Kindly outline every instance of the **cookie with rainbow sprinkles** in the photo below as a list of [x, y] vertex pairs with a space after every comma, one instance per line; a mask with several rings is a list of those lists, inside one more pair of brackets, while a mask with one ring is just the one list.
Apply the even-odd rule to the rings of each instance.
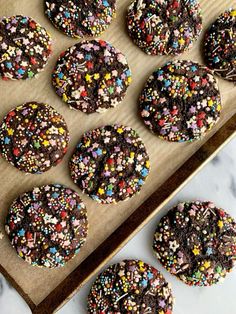
[[142, 119], [146, 125], [150, 130], [161, 138], [173, 142], [181, 142], [197, 140], [201, 139], [219, 120], [221, 109], [221, 99], [218, 85], [211, 70], [204, 66], [192, 61], [182, 60], [175, 60], [169, 62], [162, 67], [158, 68], [148, 79], [143, 89], [139, 98], [139, 111]]
[[120, 201], [126, 200], [138, 193], [144, 184], [148, 176], [150, 167], [148, 154], [142, 140], [138, 135], [136, 131], [129, 127], [117, 124], [113, 125], [108, 125], [86, 132], [78, 143], [72, 156], [69, 165], [71, 176], [76, 185], [85, 193], [98, 202], [104, 204], [116, 203]]
[[52, 75], [52, 83], [58, 96], [73, 109], [79, 110], [88, 114], [95, 112], [103, 112], [110, 108], [117, 106], [124, 98], [128, 87], [131, 81], [131, 72], [125, 56], [116, 48], [106, 41], [100, 40], [92, 40], [90, 41], [83, 41], [71, 47], [61, 54], [58, 60]]
[[116, 0], [88, 0], [84, 1], [78, 0], [46, 0], [45, 3], [45, 13], [53, 24], [58, 29], [68, 36], [76, 38], [80, 38], [86, 36], [97, 36], [106, 30], [111, 23], [113, 18], [116, 16]]
[[236, 81], [236, 9], [229, 9], [219, 16], [216, 20], [210, 27], [205, 34], [204, 47], [205, 60], [206, 60], [208, 66], [217, 74], [223, 78], [230, 81]]
[[210, 286], [222, 281], [235, 265], [236, 261], [236, 224], [233, 218], [226, 212], [222, 209], [215, 206], [212, 202], [206, 201], [202, 202], [198, 201], [180, 203], [168, 212], [160, 221], [155, 232], [153, 243], [154, 252], [157, 258], [166, 269], [185, 283], [191, 286]]
[[2, 17], [0, 20], [0, 77], [5, 80], [12, 79], [10, 80], [29, 79], [35, 77], [40, 72], [41, 72], [46, 65], [51, 54], [52, 39], [46, 29], [30, 17], [19, 15], [8, 17]]
[[67, 151], [70, 138], [68, 128], [66, 122], [61, 114], [57, 112], [54, 108], [47, 104], [33, 101], [16, 107], [9, 112], [4, 118], [0, 125], [0, 155], [11, 164], [18, 169], [24, 172], [33, 174], [36, 173], [42, 173], [61, 162], [62, 159]]
[[74, 190], [59, 184], [52, 184], [39, 187], [35, 187], [31, 190], [17, 197], [10, 207], [8, 214], [6, 218], [5, 229], [8, 235], [12, 245], [20, 257], [33, 266], [45, 267], [49, 268], [62, 267], [77, 254], [78, 254], [86, 239], [88, 227], [87, 214], [86, 208], [79, 196]]
[[93, 284], [90, 291], [87, 304], [88, 312], [92, 314], [103, 313], [112, 313], [121, 314], [125, 313], [140, 314], [156, 313], [161, 314], [172, 314], [173, 304], [173, 298], [170, 286], [160, 272], [150, 265], [139, 260], [124, 260], [105, 269], [97, 278]]

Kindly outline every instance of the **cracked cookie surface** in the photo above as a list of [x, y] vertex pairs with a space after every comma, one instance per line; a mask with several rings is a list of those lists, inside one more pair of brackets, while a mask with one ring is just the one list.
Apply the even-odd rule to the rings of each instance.
[[9, 79], [15, 80], [32, 78], [44, 68], [51, 54], [51, 49], [52, 41], [50, 36], [44, 28], [30, 17], [18, 15], [17, 16], [3, 17], [0, 20], [0, 77], [6, 80]]
[[142, 141], [136, 132], [132, 128], [117, 124], [115, 125], [109, 125], [86, 132], [78, 144], [71, 158], [69, 166], [73, 181], [80, 187], [82, 191], [98, 202], [104, 204], [115, 203], [129, 198], [139, 192], [149, 173], [149, 158], [145, 147]]
[[211, 202], [204, 202], [196, 201], [194, 202], [184, 202], [179, 204], [168, 212], [160, 221], [155, 232], [153, 244], [154, 253], [163, 266], [171, 273], [187, 284], [197, 286], [210, 286], [223, 280], [227, 273], [231, 271], [236, 261], [236, 224], [232, 217], [220, 208], [218, 208]]
[[202, 20], [200, 6], [198, 0], [191, 0], [187, 1], [179, 0], [136, 0], [128, 7], [127, 20], [128, 32], [134, 43], [146, 53], [152, 55], [178, 55], [190, 48], [200, 35], [202, 28]]
[[25, 193], [19, 196], [12, 204], [9, 210], [6, 220], [5, 229], [14, 248], [19, 256], [32, 265], [42, 267], [46, 267], [51, 268], [64, 266], [66, 262], [75, 256], [79, 251], [86, 239], [88, 226], [87, 217], [87, 212], [84, 204], [77, 193], [69, 188], [58, 184], [52, 184], [35, 188], [31, 191]]
[[71, 107], [86, 113], [103, 112], [109, 108], [114, 107], [123, 100], [127, 89], [131, 81], [131, 73], [125, 56], [117, 49], [107, 42], [102, 40], [93, 40], [89, 41], [83, 41], [71, 47], [67, 51], [63, 52], [58, 60], [52, 76], [52, 83], [58, 95]]
[[172, 314], [173, 302], [172, 292], [169, 285], [159, 271], [150, 265], [138, 260], [125, 260], [117, 264], [111, 265], [100, 274], [92, 285], [88, 298], [88, 312], [95, 314], [99, 313], [134, 314], [146, 314], [150, 313], [163, 314]]
[[206, 132], [212, 128], [219, 119], [221, 108], [221, 100], [218, 86], [212, 72], [206, 67], [192, 61], [180, 60], [176, 60], [168, 63], [154, 72], [149, 78], [139, 98], [139, 111], [144, 122], [150, 129], [154, 133], [164, 140], [181, 142], [186, 141], [191, 141], [200, 139]]
[[230, 9], [219, 16], [215, 22], [211, 26], [207, 31], [205, 36], [204, 45], [205, 60], [206, 60], [208, 66], [217, 74], [223, 78], [230, 81], [236, 81], [236, 9]]
[[71, 37], [80, 38], [86, 36], [97, 36], [107, 29], [116, 14], [116, 0], [50, 0], [46, 0], [45, 3], [45, 12], [48, 17], [55, 27], [62, 31], [66, 35]]

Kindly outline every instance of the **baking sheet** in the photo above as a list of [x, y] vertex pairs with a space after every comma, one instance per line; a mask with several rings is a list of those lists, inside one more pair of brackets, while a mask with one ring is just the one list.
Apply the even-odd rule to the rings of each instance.
[[[78, 191], [87, 206], [89, 223], [89, 235], [86, 243], [77, 257], [67, 264], [64, 268], [53, 270], [40, 269], [29, 265], [18, 257], [10, 245], [6, 235], [0, 242], [0, 263], [30, 297], [35, 304], [39, 303], [87, 256], [119, 225], [192, 154], [235, 112], [236, 106], [235, 100], [236, 94], [236, 87], [231, 83], [219, 79], [223, 108], [221, 119], [215, 128], [201, 141], [193, 143], [168, 143], [157, 138], [149, 132], [137, 115], [137, 98], [147, 78], [155, 68], [164, 64], [171, 57], [161, 57], [147, 56], [133, 44], [126, 32], [125, 15], [126, 9], [130, 1], [124, 0], [118, 0], [117, 18], [113, 22], [109, 29], [100, 37], [110, 42], [126, 55], [133, 74], [133, 81], [123, 102], [116, 108], [110, 110], [103, 114], [96, 114], [88, 115], [70, 110], [55, 93], [51, 86], [50, 75], [59, 54], [64, 50], [79, 41], [67, 37], [56, 30], [43, 14], [43, 0], [23, 0], [19, 1], [13, 0], [6, 1], [0, 0], [0, 15], [10, 16], [16, 14], [21, 14], [30, 16], [47, 28], [53, 38], [53, 54], [45, 70], [37, 78], [23, 82], [0, 81], [0, 120], [11, 109], [17, 105], [29, 101], [47, 102], [58, 110], [65, 118], [68, 124], [71, 136], [71, 140], [68, 152], [60, 165], [41, 175], [24, 175], [1, 159], [0, 163], [0, 231], [4, 232], [3, 225], [7, 210], [13, 199], [23, 192], [29, 190], [34, 186], [57, 182], [64, 184]], [[137, 130], [145, 143], [150, 156], [151, 166], [151, 172], [140, 194], [126, 202], [122, 202], [117, 205], [100, 205], [81, 193], [71, 180], [68, 169], [68, 161], [75, 146], [84, 131], [109, 123], [121, 123], [132, 127]], [[222, 12], [229, 7], [236, 6], [236, 0], [232, 1], [223, 0], [219, 1], [209, 0], [201, 0], [203, 15], [204, 29]], [[189, 59], [203, 63], [200, 53], [200, 47], [202, 36], [189, 53], [182, 54], [180, 59]]]

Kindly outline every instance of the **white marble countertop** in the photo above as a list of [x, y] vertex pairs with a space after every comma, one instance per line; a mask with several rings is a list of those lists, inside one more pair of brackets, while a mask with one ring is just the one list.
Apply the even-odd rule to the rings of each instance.
[[[207, 288], [196, 288], [187, 286], [166, 272], [153, 255], [151, 247], [153, 234], [157, 223], [161, 216], [166, 212], [168, 208], [180, 201], [197, 199], [202, 200], [212, 200], [216, 205], [225, 209], [236, 219], [236, 139], [234, 139], [209, 163], [205, 166], [199, 174], [195, 176], [181, 192], [169, 202], [169, 204], [148, 224], [112, 259], [111, 263], [117, 262], [123, 259], [135, 258], [140, 259], [149, 263], [160, 270], [171, 284], [175, 298], [175, 304], [173, 314], [209, 314], [231, 314], [236, 313], [236, 300], [235, 296], [236, 270], [229, 274], [223, 283]], [[0, 314], [28, 314], [30, 311], [26, 304], [0, 274]], [[57, 313], [62, 314], [86, 314], [86, 297], [92, 282], [91, 280]]]

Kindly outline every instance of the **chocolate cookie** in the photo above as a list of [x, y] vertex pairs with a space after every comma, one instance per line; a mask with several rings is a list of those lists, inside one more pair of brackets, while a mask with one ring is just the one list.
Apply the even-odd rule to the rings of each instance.
[[202, 21], [201, 12], [198, 0], [182, 1], [184, 0], [135, 0], [128, 8], [127, 20], [128, 32], [134, 43], [146, 53], [150, 55], [179, 55], [191, 47], [200, 34], [202, 29]]
[[171, 290], [169, 285], [159, 271], [150, 265], [138, 260], [125, 260], [117, 264], [110, 266], [101, 273], [93, 284], [88, 297], [88, 313], [118, 313], [116, 314], [133, 313], [145, 314], [149, 313], [171, 314], [173, 306], [173, 299]]
[[15, 16], [9, 17], [2, 17], [0, 20], [0, 76], [6, 80], [10, 79], [15, 80], [32, 78], [45, 67], [51, 53], [51, 47], [52, 41], [50, 36], [45, 29], [31, 18], [19, 15]]
[[94, 0], [96, 1], [88, 0], [84, 1], [80, 0], [49, 0], [45, 2], [45, 12], [46, 14], [54, 25], [57, 28], [67, 35], [73, 37], [78, 38], [86, 36], [97, 36], [107, 29], [116, 13], [116, 0]]
[[14, 166], [20, 170], [29, 173], [41, 173], [46, 171], [58, 164], [66, 153], [69, 141], [69, 132], [64, 118], [52, 107], [47, 104], [33, 102], [29, 102], [13, 109], [7, 114], [0, 125], [0, 152], [1, 156]]
[[147, 177], [149, 172], [149, 158], [144, 145], [142, 141], [134, 130], [127, 126], [117, 125], [109, 125], [86, 132], [78, 144], [70, 161], [69, 165], [73, 181], [82, 189], [82, 191], [98, 202], [103, 204], [114, 203], [127, 199], [139, 192]]
[[158, 134], [160, 138], [170, 141], [180, 142], [197, 140], [201, 138], [206, 132], [212, 128], [219, 118], [221, 107], [221, 101], [218, 86], [212, 73], [208, 68], [191, 61], [181, 60], [183, 61], [175, 60], [168, 63], [154, 72], [148, 80], [143, 90], [139, 99], [139, 110], [145, 124], [150, 128], [153, 133]]
[[221, 76], [225, 79], [231, 81], [236, 81], [236, 9], [231, 9], [222, 14], [218, 18], [211, 26], [205, 35], [204, 48], [205, 59], [208, 66], [213, 69], [215, 73]]
[[169, 211], [161, 220], [158, 225], [154, 237], [153, 248], [157, 257], [166, 269], [172, 274], [176, 276], [188, 285], [203, 286], [209, 286], [223, 280], [227, 273], [231, 271], [235, 263], [236, 257], [236, 225], [232, 217], [220, 208], [216, 208], [212, 202], [197, 202], [191, 202], [181, 203]]
[[52, 76], [52, 82], [57, 94], [72, 108], [88, 113], [99, 112], [103, 112], [110, 107], [114, 107], [123, 100], [127, 89], [131, 81], [131, 73], [125, 57], [122, 53], [107, 42], [100, 40], [93, 40], [91, 41], [83, 41], [69, 48], [66, 52], [62, 53], [58, 60]]
[[18, 197], [12, 204], [6, 219], [5, 229], [13, 246], [19, 256], [32, 265], [47, 267], [52, 268], [62, 266], [77, 254], [84, 243], [87, 235], [88, 226], [86, 209], [84, 204], [77, 193], [69, 188], [57, 184], [53, 184], [35, 188], [31, 191], [25, 193]]

